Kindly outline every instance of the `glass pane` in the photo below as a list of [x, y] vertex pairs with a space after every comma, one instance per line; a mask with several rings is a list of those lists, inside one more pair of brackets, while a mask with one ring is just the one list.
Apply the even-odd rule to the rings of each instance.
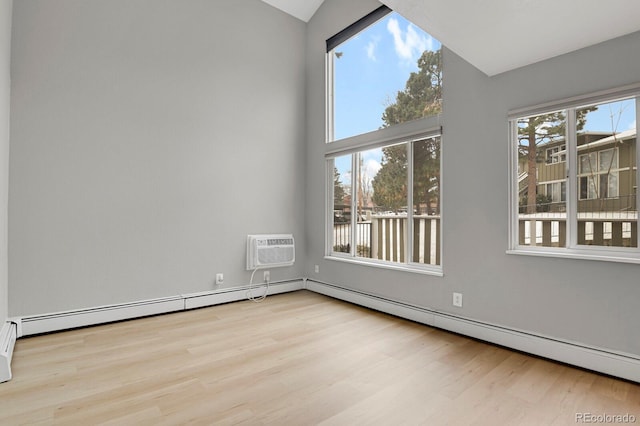
[[[405, 253], [407, 225], [407, 200], [408, 180], [407, 143], [361, 152], [363, 166], [366, 171], [363, 175], [369, 177], [375, 172], [370, 182], [371, 218], [371, 247], [369, 256], [376, 259], [398, 262], [406, 262]], [[364, 226], [362, 232], [367, 232]]]
[[566, 145], [565, 141], [566, 125], [566, 114], [564, 110], [552, 113], [518, 119], [518, 180], [517, 184], [519, 205], [519, 245], [562, 247], [566, 246]]
[[373, 181], [381, 167], [383, 152], [381, 148], [377, 148], [357, 153], [357, 172], [355, 176], [357, 187], [356, 210], [357, 208], [356, 235], [356, 256], [368, 258], [372, 258], [372, 233], [373, 229], [372, 218], [375, 206], [374, 201], [374, 196]]
[[599, 163], [598, 172], [606, 172], [612, 169], [617, 169], [617, 157], [614, 153], [613, 149], [608, 150], [604, 150], [599, 153]]
[[591, 173], [597, 171], [596, 162], [597, 157], [596, 153], [586, 154], [580, 155], [580, 165], [579, 174], [586, 174]]
[[618, 178], [618, 172], [616, 171], [608, 174], [608, 187], [607, 196], [612, 198], [617, 197], [619, 196], [618, 191], [619, 187]]
[[440, 137], [413, 142], [413, 249], [412, 262], [434, 265], [440, 265]]
[[636, 160], [636, 105], [635, 98], [603, 103], [576, 110], [577, 126], [577, 147], [579, 162], [578, 174], [579, 192], [577, 209], [578, 215], [578, 243], [597, 246], [637, 247]]
[[350, 253], [351, 243], [351, 183], [352, 175], [351, 171], [352, 163], [352, 155], [345, 155], [333, 159], [333, 222], [332, 245], [332, 251], [337, 252]]
[[338, 46], [331, 51], [333, 67], [333, 134], [329, 140], [337, 140], [426, 116], [438, 114], [441, 110], [442, 68], [441, 43], [397, 13], [391, 13]]

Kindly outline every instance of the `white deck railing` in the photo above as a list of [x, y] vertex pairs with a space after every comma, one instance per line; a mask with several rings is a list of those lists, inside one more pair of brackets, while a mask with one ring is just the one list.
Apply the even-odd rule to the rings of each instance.
[[[356, 256], [402, 263], [407, 262], [408, 238], [407, 216], [397, 215], [373, 215], [370, 220], [358, 222], [356, 229]], [[413, 254], [409, 262], [436, 265], [440, 264], [440, 216], [432, 215], [413, 215], [413, 247], [409, 252]], [[333, 242], [334, 251], [349, 252], [352, 243], [350, 223], [334, 223]]]

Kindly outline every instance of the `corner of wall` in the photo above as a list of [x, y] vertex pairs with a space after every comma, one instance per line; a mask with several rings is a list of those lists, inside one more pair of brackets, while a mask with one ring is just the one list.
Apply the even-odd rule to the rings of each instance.
[[0, 22], [0, 74], [0, 324], [4, 322], [8, 315], [8, 207], [8, 177], [9, 143], [10, 91], [11, 81], [10, 77], [11, 37], [13, 0], [0, 0], [0, 15], [2, 22]]

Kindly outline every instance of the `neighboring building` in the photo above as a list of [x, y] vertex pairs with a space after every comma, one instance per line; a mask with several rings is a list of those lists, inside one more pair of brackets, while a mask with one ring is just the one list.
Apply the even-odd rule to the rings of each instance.
[[[637, 246], [637, 233], [631, 228], [636, 226], [637, 211], [636, 192], [636, 128], [615, 134], [599, 132], [585, 132], [577, 135], [577, 194], [578, 198], [577, 209], [579, 225], [578, 230], [578, 240], [580, 244], [591, 244], [625, 246]], [[564, 139], [560, 138], [538, 146], [539, 156], [537, 167], [537, 192], [536, 213], [527, 214], [526, 206], [528, 175], [526, 158], [519, 159], [519, 185], [521, 236], [521, 244], [531, 244], [531, 227], [535, 218], [537, 244], [555, 246], [564, 245], [566, 229], [566, 210], [567, 184], [566, 167], [567, 153]], [[543, 230], [547, 225], [549, 232]]]

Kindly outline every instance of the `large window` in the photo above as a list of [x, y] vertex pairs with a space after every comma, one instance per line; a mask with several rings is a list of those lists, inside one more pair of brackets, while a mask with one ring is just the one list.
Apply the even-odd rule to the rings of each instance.
[[441, 43], [398, 14], [383, 6], [327, 41], [328, 105], [328, 121], [327, 141], [331, 142], [428, 116], [441, 113], [442, 85]]
[[440, 262], [440, 137], [437, 135], [355, 152], [350, 154], [330, 156], [327, 162], [327, 168], [331, 177], [332, 218], [329, 228], [330, 255], [346, 258], [371, 261], [382, 265], [391, 263], [417, 267], [431, 266], [438, 267]]
[[327, 41], [327, 141], [325, 158], [327, 163], [327, 254], [330, 258], [437, 274], [441, 274], [441, 204], [440, 189], [441, 129], [438, 117], [442, 109], [442, 67], [440, 43], [419, 28], [383, 6]]
[[639, 178], [637, 172], [638, 157], [636, 128], [640, 88], [635, 86], [616, 91], [575, 99], [549, 107], [533, 107], [529, 113], [525, 110], [511, 114], [512, 150], [512, 217], [510, 229], [512, 251], [521, 253], [559, 255], [621, 261], [640, 262], [637, 233], [638, 217], [637, 191]]

